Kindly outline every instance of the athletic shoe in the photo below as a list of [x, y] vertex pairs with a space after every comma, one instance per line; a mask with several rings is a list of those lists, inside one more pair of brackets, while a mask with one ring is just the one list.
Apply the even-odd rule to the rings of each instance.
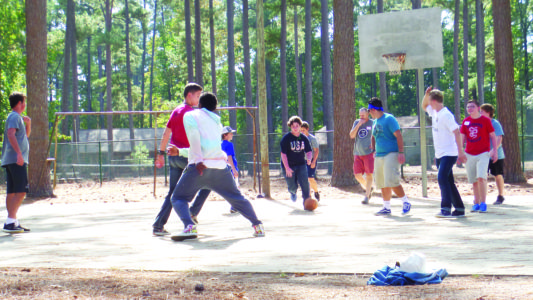
[[292, 202], [296, 202], [297, 198], [297, 195], [294, 193], [290, 193], [290, 198]]
[[234, 214], [239, 212], [238, 211], [232, 207], [231, 209], [230, 207], [230, 214]]
[[188, 225], [182, 232], [176, 235], [171, 236], [171, 239], [175, 241], [182, 241], [188, 239], [196, 239], [197, 237], [197, 230], [196, 225]]
[[504, 202], [505, 198], [503, 196], [499, 195], [498, 194], [497, 200], [492, 204], [495, 205], [500, 205]]
[[487, 213], [487, 207], [486, 203], [480, 203], [479, 208], [479, 212], [482, 213]]
[[478, 204], [474, 204], [471, 209], [471, 212], [476, 213], [474, 212], [479, 212], [480, 210], [480, 205]]
[[441, 210], [438, 214], [434, 215], [438, 218], [449, 218], [453, 217], [452, 214], [453, 213], [449, 213], [451, 212], [446, 210]]
[[263, 224], [253, 225], [254, 231], [253, 237], [263, 237], [265, 236], [265, 232], [264, 229]]
[[465, 212], [461, 212], [456, 210], [454, 211], [453, 211], [451, 215], [453, 216], [451, 217], [460, 218], [465, 217]]
[[403, 205], [402, 210], [402, 214], [404, 214], [404, 215], [409, 213], [411, 209], [411, 204], [408, 202], [404, 202]]
[[7, 233], [23, 233], [25, 232], [23, 228], [19, 225], [20, 226], [15, 226], [15, 223], [11, 223], [9, 224], [4, 224], [3, 231]]
[[315, 198], [319, 203], [320, 200], [320, 194], [317, 192], [314, 193]]
[[171, 233], [167, 231], [163, 228], [154, 228], [153, 231], [153, 235], [156, 236], [163, 236], [168, 235]]
[[369, 197], [367, 197], [365, 196], [363, 200], [363, 201], [360, 202], [363, 204], [369, 204]]
[[387, 216], [391, 214], [391, 210], [384, 207], [381, 210], [375, 213], [376, 216]]

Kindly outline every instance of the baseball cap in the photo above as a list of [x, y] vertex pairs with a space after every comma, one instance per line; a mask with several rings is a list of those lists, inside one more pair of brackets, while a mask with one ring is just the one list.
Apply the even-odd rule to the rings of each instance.
[[235, 133], [236, 131], [237, 130], [233, 130], [230, 126], [225, 126], [224, 128], [223, 126], [222, 133], [222, 134], [231, 133], [229, 132]]

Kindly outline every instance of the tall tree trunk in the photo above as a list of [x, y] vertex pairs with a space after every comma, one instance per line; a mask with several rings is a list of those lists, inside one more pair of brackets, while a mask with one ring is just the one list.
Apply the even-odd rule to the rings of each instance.
[[[298, 108], [298, 116], [303, 117], [302, 82], [301, 66], [299, 57], [298, 44], [298, 20], [297, 7], [295, 4], [294, 9], [294, 22], [295, 52], [295, 60], [296, 76], [297, 86]], [[283, 120], [282, 125], [283, 128], [287, 127], [283, 124], [289, 120]], [[287, 130], [286, 128], [284, 132]]]
[[[264, 17], [263, 0], [257, 0], [256, 4], [257, 18], [257, 57], [258, 79], [259, 124], [267, 124], [267, 106], [266, 83], [265, 56], [264, 23]], [[264, 126], [260, 126], [260, 140], [261, 150], [260, 148], [261, 162], [262, 191], [267, 198], [271, 197], [270, 190], [269, 161], [268, 146], [268, 128]], [[228, 29], [233, 31], [233, 25]], [[231, 63], [229, 67], [234, 67]], [[228, 5], [229, 3], [231, 0], [228, 0]], [[228, 6], [228, 12], [229, 10], [229, 4]], [[233, 11], [232, 13], [232, 19], [233, 17]]]
[[463, 94], [464, 104], [465, 106], [469, 99], [469, 87], [468, 83], [469, 79], [468, 72], [469, 71], [468, 64], [468, 45], [470, 26], [469, 28], [468, 17], [469, 12], [468, 5], [468, 0], [464, 0], [463, 3]]
[[[280, 65], [281, 103], [281, 117], [282, 131], [283, 133], [287, 132], [287, 127], [282, 124], [287, 121], [289, 117], [288, 114], [288, 103], [287, 80], [286, 53], [287, 39], [287, 22], [286, 18], [287, 14], [287, 0], [281, 0], [281, 22], [280, 53]], [[269, 127], [269, 133], [272, 133], [273, 128]]]
[[92, 77], [91, 68], [91, 37], [90, 35], [87, 39], [87, 69], [88, 67], [87, 74], [87, 111], [91, 112], [92, 110], [93, 112], [92, 105], [92, 92], [91, 75]]
[[334, 23], [333, 58], [333, 67], [334, 71], [333, 86], [334, 114], [336, 130], [334, 136], [335, 146], [333, 164], [333, 171], [331, 181], [331, 185], [336, 187], [341, 186], [353, 185], [355, 182], [352, 169], [353, 161], [352, 149], [353, 145], [351, 141], [348, 137], [352, 125], [351, 123], [355, 114], [355, 104], [353, 100], [355, 93], [355, 62], [353, 46], [354, 44], [354, 34], [353, 1], [333, 0]]
[[459, 61], [459, 48], [458, 50], [459, 42], [459, 32], [460, 4], [460, 0], [454, 0], [455, 5], [454, 14], [454, 26], [453, 49], [453, 67], [454, 89], [454, 114], [456, 122], [460, 124], [461, 120], [461, 97], [460, 84]]
[[524, 54], [524, 86], [525, 90], [529, 91], [529, 68], [528, 45], [528, 39], [529, 29], [532, 23], [529, 21], [530, 15], [528, 12], [529, 0], [525, 0], [524, 3], [519, 3], [522, 1], [516, 1], [517, 9], [519, 11], [520, 23], [522, 42]]
[[195, 0], [195, 63], [196, 77], [196, 81], [199, 85], [203, 86], [203, 79], [202, 56], [202, 52], [201, 29], [201, 15], [200, 0]]
[[[253, 99], [251, 77], [250, 55], [249, 34], [249, 23], [248, 19], [249, 17], [249, 13], [248, 0], [243, 0], [243, 15], [242, 19], [243, 29], [243, 39], [242, 37], [244, 56], [244, 69], [245, 93], [245, 106], [252, 106]], [[247, 139], [248, 149], [253, 149], [253, 121], [251, 117], [246, 113], [246, 131], [248, 135]], [[268, 87], [268, 76], [267, 78], [267, 89]]]
[[[78, 80], [77, 47], [76, 31], [75, 10], [75, 4], [74, 0], [67, 0], [72, 3], [68, 12], [71, 15], [69, 19], [71, 23], [69, 24], [72, 29], [72, 34], [69, 36], [70, 40], [71, 57], [72, 79], [72, 87], [73, 109], [74, 113], [79, 111], [79, 87]], [[74, 116], [73, 137], [74, 142], [79, 142], [79, 138], [80, 120], [79, 116]]]
[[216, 67], [215, 60], [216, 56], [215, 51], [215, 42], [214, 23], [214, 19], [213, 0], [209, 0], [209, 16], [210, 38], [210, 46], [211, 60], [210, 58], [211, 64], [211, 75], [212, 87], [212, 91], [216, 96], [217, 92]]
[[439, 89], [439, 68], [432, 68], [432, 74], [433, 88], [438, 89]]
[[[155, 44], [156, 29], [157, 11], [157, 0], [155, 0], [154, 3], [153, 33], [152, 42], [151, 58], [150, 77], [149, 98], [149, 111], [153, 111], [153, 98], [152, 100], [153, 92], [153, 78], [154, 66]], [[153, 129], [152, 115], [150, 115], [149, 120], [149, 127]], [[186, 4], [189, 0], [185, 0]]]
[[305, 3], [305, 83], [306, 105], [306, 115], [305, 117], [309, 125], [311, 132], [314, 128], [313, 113], [312, 84], [312, 27], [311, 23], [312, 17], [311, 4], [311, 0], [306, 0]]
[[510, 183], [525, 182], [525, 178], [520, 165], [521, 160], [516, 117], [516, 110], [514, 76], [513, 43], [512, 38], [510, 1], [506, 0], [492, 0], [493, 10], [495, 63], [496, 67], [497, 97], [498, 116], [505, 133], [505, 137], [503, 140], [503, 147], [506, 153], [506, 157], [504, 167], [504, 176], [506, 181]]
[[192, 50], [192, 36], [191, 21], [190, 4], [189, 0], [184, 0], [185, 21], [186, 37], [186, 44], [187, 60], [188, 82], [193, 82], [194, 80], [194, 68]]
[[[127, 75], [126, 73], [127, 89], [127, 96], [128, 110], [133, 112], [132, 89], [131, 82], [131, 78], [132, 74], [131, 73], [130, 52], [129, 29], [129, 25], [130, 21], [128, 0], [125, 0], [125, 15], [126, 19], [125, 24], [126, 46], [126, 69]], [[130, 146], [132, 153], [134, 150], [135, 143], [134, 140], [135, 136], [134, 131], [133, 115], [129, 114], [128, 117], [129, 121], [130, 141]]]
[[[112, 76], [111, 59], [112, 55], [111, 50], [111, 41], [106, 40], [106, 65], [105, 69], [106, 73], [106, 111], [112, 111]], [[108, 163], [111, 164], [113, 157], [113, 119], [112, 115], [107, 115], [107, 127], [108, 149]], [[106, 0], [105, 9], [105, 24], [106, 34], [109, 38], [112, 28], [112, 6], [110, 2], [112, 0]], [[114, 169], [110, 167], [109, 172], [109, 176], [111, 180], [114, 176]]]
[[[144, 112], [145, 88], [145, 76], [146, 54], [146, 49], [147, 29], [147, 25], [143, 20], [141, 23], [143, 37], [142, 50], [142, 56], [140, 69], [141, 81], [141, 104], [140, 110]], [[144, 115], [142, 114], [138, 117], [140, 117], [140, 128], [144, 128]], [[144, 0], [143, 3], [143, 8], [146, 9], [146, 0]]]
[[[379, 97], [382, 102], [384, 110], [384, 111], [388, 111], [388, 97], [387, 88], [386, 73], [384, 72], [379, 72], [379, 81], [380, 97]], [[384, 0], [377, 0], [377, 11], [378, 13], [382, 13], [384, 12], [383, 1]]]
[[478, 99], [480, 103], [484, 103], [484, 75], [485, 71], [484, 67], [485, 63], [485, 52], [484, 13], [482, 0], [476, 0], [476, 56], [477, 78], [477, 83]]
[[[227, 37], [228, 59], [228, 105], [233, 108], [236, 104], [235, 95], [236, 83], [235, 66], [234, 27], [234, 5], [233, 0], [227, 0], [227, 27], [228, 33]], [[229, 112], [230, 125], [232, 128], [236, 128], [236, 114], [234, 110]]]
[[47, 77], [47, 18], [46, 0], [28, 0], [25, 7], [26, 17], [26, 43], [27, 59], [26, 70], [27, 96], [28, 102], [27, 109], [28, 114], [32, 119], [32, 133], [29, 139], [30, 148], [29, 157], [29, 170], [28, 174], [29, 186], [29, 191], [28, 196], [43, 197], [49, 197], [53, 195], [47, 163], [47, 158], [50, 153], [47, 153], [49, 132], [48, 128]]
[[[102, 68], [104, 64], [102, 57], [102, 46], [98, 44], [97, 48], [98, 58], [98, 77], [100, 80], [103, 76], [103, 72]], [[104, 111], [104, 97], [103, 99], [104, 94], [104, 90], [102, 87], [100, 90], [98, 99], [99, 99], [100, 112]], [[100, 118], [100, 128], [104, 128], [105, 126], [105, 119], [103, 115], [101, 115]]]
[[[323, 102], [323, 122], [328, 132], [334, 130], [333, 100], [332, 89], [331, 58], [329, 32], [329, 15], [328, 0], [321, 0], [321, 44], [322, 66], [322, 80]], [[327, 133], [327, 148], [328, 146], [327, 160], [330, 161], [333, 159], [334, 143], [334, 138], [333, 133]], [[332, 172], [332, 169], [327, 172]]]
[[[62, 95], [61, 100], [61, 110], [68, 113], [70, 105], [69, 97], [70, 93], [70, 86], [71, 52], [70, 35], [73, 35], [72, 31], [70, 19], [71, 15], [69, 13], [69, 6], [74, 4], [67, 0], [67, 7], [65, 13], [67, 18], [66, 22], [65, 39], [64, 57], [63, 74]], [[61, 122], [61, 133], [64, 135], [69, 135], [68, 117]]]

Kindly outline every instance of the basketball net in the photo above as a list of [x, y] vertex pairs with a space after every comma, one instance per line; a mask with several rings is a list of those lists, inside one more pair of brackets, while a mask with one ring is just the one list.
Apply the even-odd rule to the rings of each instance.
[[382, 58], [387, 65], [389, 69], [389, 74], [392, 75], [400, 75], [404, 65], [405, 61], [406, 53], [393, 53], [389, 54], [386, 54], [382, 55]]

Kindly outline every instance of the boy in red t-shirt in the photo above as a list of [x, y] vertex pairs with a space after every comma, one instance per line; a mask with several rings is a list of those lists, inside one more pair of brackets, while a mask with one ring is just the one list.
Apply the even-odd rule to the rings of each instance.
[[471, 100], [467, 102], [467, 111], [470, 116], [463, 120], [460, 131], [463, 139], [466, 143], [465, 151], [467, 156], [466, 167], [468, 181], [473, 184], [474, 202], [471, 212], [479, 212], [483, 213], [487, 212], [486, 200], [487, 188], [487, 171], [490, 159], [497, 162], [497, 153], [491, 151], [490, 142], [496, 147], [496, 136], [490, 119], [481, 115], [478, 102]]

